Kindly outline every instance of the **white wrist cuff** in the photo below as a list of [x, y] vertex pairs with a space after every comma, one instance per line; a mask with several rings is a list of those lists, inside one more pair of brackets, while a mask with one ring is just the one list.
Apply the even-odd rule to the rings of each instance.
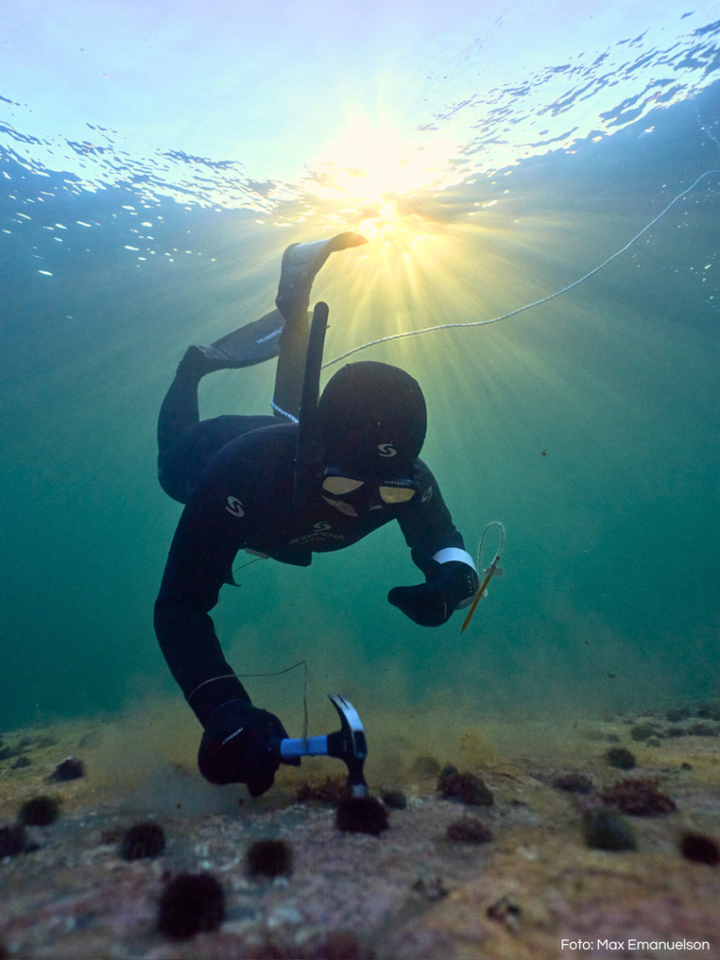
[[472, 557], [465, 551], [458, 548], [444, 548], [434, 555], [432, 559], [441, 564], [453, 561], [464, 563], [468, 565], [477, 573], [477, 569]]

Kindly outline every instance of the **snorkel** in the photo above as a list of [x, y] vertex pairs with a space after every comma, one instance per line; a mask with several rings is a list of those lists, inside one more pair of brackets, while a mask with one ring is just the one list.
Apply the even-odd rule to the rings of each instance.
[[296, 507], [310, 496], [312, 487], [322, 473], [322, 449], [319, 437], [318, 424], [318, 410], [319, 386], [325, 337], [329, 312], [327, 304], [321, 301], [315, 305], [310, 330], [302, 392], [295, 460], [293, 503]]

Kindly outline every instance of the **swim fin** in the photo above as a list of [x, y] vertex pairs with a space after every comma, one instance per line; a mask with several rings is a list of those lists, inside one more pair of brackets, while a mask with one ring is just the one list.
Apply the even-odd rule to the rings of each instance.
[[207, 361], [207, 373], [222, 369], [233, 369], [254, 365], [276, 357], [279, 352], [280, 338], [285, 322], [277, 309], [257, 320], [248, 324], [219, 339], [206, 347], [197, 347]]
[[282, 259], [281, 275], [276, 303], [278, 309], [286, 321], [291, 321], [297, 317], [306, 317], [309, 306], [310, 294], [314, 278], [327, 260], [331, 253], [367, 243], [367, 239], [359, 234], [351, 232], [344, 232], [330, 239], [291, 245], [286, 249]]
[[284, 252], [278, 293], [276, 301], [277, 309], [217, 340], [207, 347], [199, 346], [191, 348], [192, 360], [201, 375], [223, 369], [235, 369], [258, 364], [278, 356], [282, 332], [287, 321], [291, 322], [307, 317], [311, 289], [315, 277], [332, 252], [363, 244], [368, 241], [359, 234], [345, 232], [330, 239], [300, 244], [292, 244]]

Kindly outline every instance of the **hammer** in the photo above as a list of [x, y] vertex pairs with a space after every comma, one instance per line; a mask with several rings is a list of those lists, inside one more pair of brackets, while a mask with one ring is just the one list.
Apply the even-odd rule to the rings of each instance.
[[306, 738], [286, 738], [279, 741], [279, 752], [281, 761], [304, 756], [328, 756], [343, 760], [348, 768], [348, 783], [353, 797], [365, 797], [370, 794], [363, 773], [363, 765], [368, 751], [363, 726], [356, 710], [349, 701], [338, 695], [327, 695], [340, 716], [341, 729], [331, 734]]

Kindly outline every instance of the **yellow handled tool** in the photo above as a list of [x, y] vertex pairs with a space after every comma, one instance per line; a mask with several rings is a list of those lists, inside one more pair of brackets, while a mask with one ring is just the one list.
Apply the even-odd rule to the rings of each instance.
[[471, 603], [469, 610], [461, 629], [462, 634], [469, 624], [492, 576], [497, 572], [499, 573], [498, 566], [502, 549], [504, 544], [505, 532], [503, 525], [498, 521], [493, 521], [487, 525], [481, 537], [478, 549], [478, 568], [482, 570], [482, 549], [485, 536], [488, 530], [492, 526], [499, 526], [501, 533], [501, 538], [499, 547], [494, 559], [491, 564]]

